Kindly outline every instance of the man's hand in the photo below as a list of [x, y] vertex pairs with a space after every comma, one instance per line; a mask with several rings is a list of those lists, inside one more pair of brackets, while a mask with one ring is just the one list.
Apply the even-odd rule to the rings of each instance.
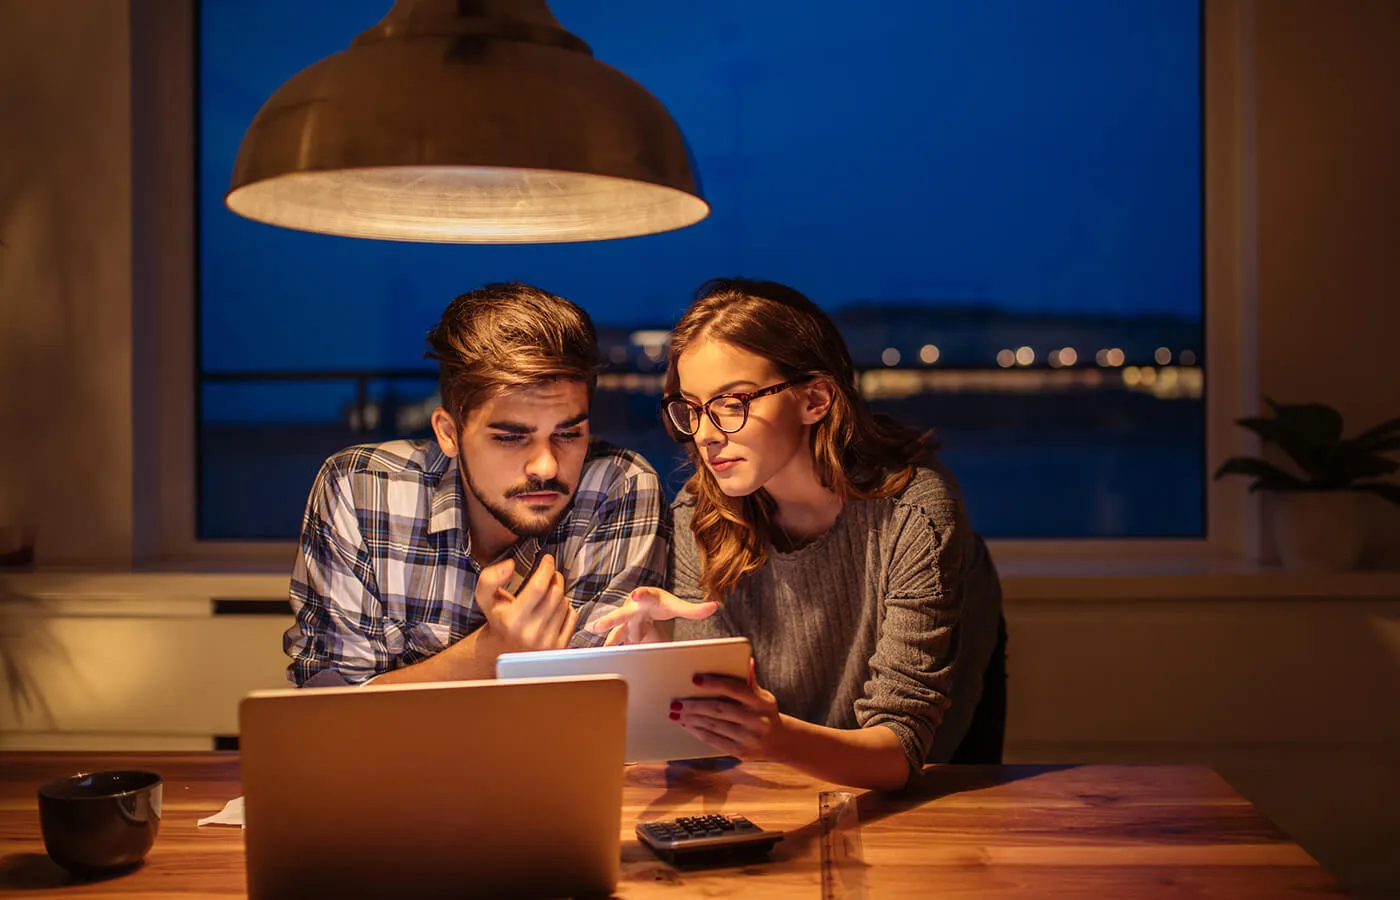
[[567, 646], [574, 633], [578, 615], [564, 596], [564, 577], [556, 570], [553, 557], [545, 553], [532, 577], [513, 596], [502, 588], [514, 572], [514, 560], [508, 559], [481, 570], [475, 590], [475, 600], [485, 615], [493, 637], [502, 642], [508, 650], [537, 650], [558, 649]]
[[656, 622], [682, 618], [695, 620], [706, 618], [714, 613], [720, 605], [714, 601], [695, 603], [685, 601], [662, 589], [654, 587], [642, 587], [633, 590], [624, 605], [589, 623], [586, 629], [595, 634], [608, 634], [603, 646], [639, 643], [665, 639], [655, 626]]

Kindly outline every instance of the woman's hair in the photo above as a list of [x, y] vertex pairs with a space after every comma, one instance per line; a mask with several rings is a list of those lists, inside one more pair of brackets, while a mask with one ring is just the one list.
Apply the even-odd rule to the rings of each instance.
[[[665, 387], [667, 397], [679, 393], [678, 359], [690, 347], [708, 339], [722, 341], [770, 360], [784, 379], [826, 375], [836, 387], [829, 411], [810, 432], [810, 449], [819, 483], [845, 501], [887, 497], [902, 491], [932, 448], [930, 438], [886, 416], [873, 414], [858, 389], [856, 373], [847, 347], [831, 318], [803, 294], [779, 283], [732, 278], [711, 280], [702, 285], [672, 333]], [[703, 461], [698, 447], [663, 415], [667, 429], [676, 440], [688, 443], [687, 452], [696, 470], [684, 487], [697, 498], [692, 528], [702, 555], [701, 586], [717, 600], [763, 566], [776, 503], [764, 488], [744, 497], [728, 497]]]
[[522, 283], [491, 283], [455, 298], [427, 337], [429, 348], [425, 356], [438, 362], [442, 405], [453, 417], [459, 433], [471, 411], [505, 390], [563, 379], [584, 382], [591, 397], [597, 379], [598, 353], [595, 327], [587, 313], [576, 304], [541, 289]]

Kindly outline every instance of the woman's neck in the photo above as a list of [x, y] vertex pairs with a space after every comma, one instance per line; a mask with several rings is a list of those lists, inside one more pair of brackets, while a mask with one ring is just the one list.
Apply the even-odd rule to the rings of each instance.
[[834, 525], [844, 505], [841, 498], [820, 484], [813, 475], [803, 479], [773, 479], [764, 487], [778, 506], [773, 521], [794, 548], [827, 532]]

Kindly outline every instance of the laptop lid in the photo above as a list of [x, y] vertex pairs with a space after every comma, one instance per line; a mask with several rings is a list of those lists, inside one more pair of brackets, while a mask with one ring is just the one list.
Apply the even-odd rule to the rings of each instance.
[[718, 756], [720, 752], [696, 738], [668, 717], [672, 699], [713, 695], [693, 685], [694, 674], [718, 674], [748, 678], [751, 646], [745, 637], [500, 654], [497, 660], [497, 676], [502, 679], [611, 674], [624, 678], [628, 685], [627, 733], [626, 758], [628, 762], [653, 762]]
[[558, 896], [611, 893], [619, 876], [621, 799], [627, 686], [619, 677], [594, 677], [504, 682], [489, 681], [269, 691], [251, 693], [240, 703], [240, 754], [245, 802], [248, 896], [254, 900], [318, 896], [363, 897]]

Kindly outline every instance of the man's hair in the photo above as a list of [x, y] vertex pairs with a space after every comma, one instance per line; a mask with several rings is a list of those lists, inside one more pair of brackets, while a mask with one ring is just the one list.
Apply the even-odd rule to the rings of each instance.
[[588, 314], [579, 306], [547, 291], [517, 282], [488, 284], [454, 298], [427, 336], [429, 347], [424, 357], [437, 361], [443, 407], [453, 416], [458, 428], [462, 428], [469, 413], [490, 399], [508, 390], [559, 380], [581, 381], [587, 385], [590, 401], [596, 382], [598, 355], [596, 331]]

